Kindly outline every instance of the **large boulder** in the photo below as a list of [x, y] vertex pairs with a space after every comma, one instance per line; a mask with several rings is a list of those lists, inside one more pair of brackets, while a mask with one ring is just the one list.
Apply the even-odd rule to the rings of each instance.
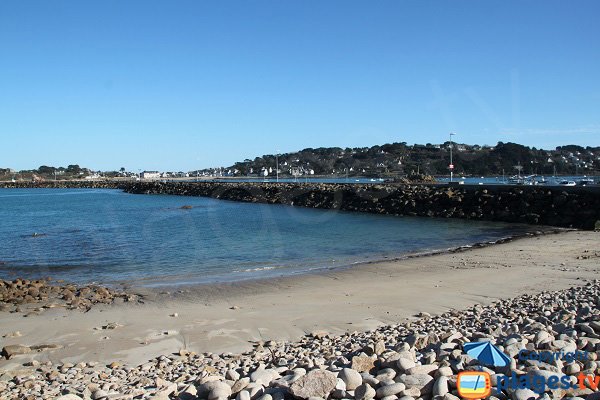
[[407, 388], [418, 388], [422, 395], [427, 395], [431, 393], [433, 388], [434, 378], [427, 374], [415, 374], [413, 375], [402, 375], [396, 379], [397, 382], [404, 383]]
[[20, 355], [27, 354], [31, 352], [31, 348], [27, 346], [21, 345], [6, 345], [2, 350], [1, 354], [7, 359], [9, 359], [16, 355]]
[[354, 356], [352, 359], [352, 369], [359, 372], [368, 372], [374, 368], [374, 365], [375, 359], [369, 356], [363, 355], [359, 356]]
[[259, 368], [250, 374], [250, 378], [252, 382], [258, 383], [264, 386], [268, 386], [271, 381], [275, 380], [280, 378], [280, 375], [273, 369], [261, 369]]
[[344, 368], [338, 373], [338, 377], [344, 381], [346, 385], [346, 390], [352, 391], [362, 384], [363, 379], [359, 372], [349, 368]]
[[323, 370], [312, 370], [294, 382], [290, 386], [289, 391], [292, 395], [299, 398], [306, 399], [313, 397], [327, 398], [331, 392], [335, 389], [337, 382], [337, 377], [335, 373]]
[[222, 381], [210, 381], [200, 385], [197, 389], [198, 397], [208, 398], [210, 400], [222, 399], [230, 397], [232, 393], [231, 387], [226, 383]]

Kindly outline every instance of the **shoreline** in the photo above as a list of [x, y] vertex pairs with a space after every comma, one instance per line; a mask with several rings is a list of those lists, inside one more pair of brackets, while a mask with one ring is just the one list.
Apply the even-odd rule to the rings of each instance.
[[[142, 291], [146, 295], [153, 292], [160, 292], [184, 289], [195, 289], [229, 287], [239, 284], [243, 286], [249, 284], [268, 285], [271, 280], [284, 280], [290, 278], [300, 278], [312, 275], [316, 275], [339, 271], [343, 271], [367, 265], [373, 265], [397, 262], [405, 260], [415, 259], [440, 255], [460, 253], [474, 249], [479, 249], [529, 238], [541, 236], [554, 235], [569, 232], [576, 232], [578, 229], [541, 226], [532, 226], [530, 231], [518, 233], [490, 241], [482, 241], [448, 248], [427, 250], [427, 251], [402, 253], [396, 256], [385, 258], [377, 258], [332, 266], [326, 266], [293, 272], [288, 274], [262, 277], [250, 277], [243, 279], [235, 279], [223, 281], [184, 283], [176, 283], [161, 285], [145, 285], [137, 286], [138, 291]], [[116, 282], [112, 287], [122, 286], [123, 282]]]
[[[192, 287], [215, 286], [222, 284], [230, 285], [238, 283], [267, 282], [273, 279], [284, 279], [288, 277], [298, 277], [332, 271], [341, 270], [373, 264], [399, 261], [445, 254], [453, 254], [474, 249], [487, 247], [532, 237], [558, 234], [578, 230], [570, 228], [543, 226], [522, 226], [524, 230], [507, 235], [494, 240], [478, 241], [472, 243], [445, 248], [433, 249], [428, 249], [421, 251], [402, 252], [392, 256], [375, 256], [366, 260], [356, 257], [354, 261], [348, 260], [343, 264], [300, 269], [285, 272], [276, 275], [256, 277], [243, 277], [217, 276], [215, 281], [200, 281], [185, 283], [187, 279], [193, 281], [196, 275], [180, 275], [171, 283], [157, 284], [153, 283], [165, 278], [160, 276], [145, 278], [141, 280], [149, 283], [134, 285], [124, 280], [113, 280], [102, 282], [95, 281], [81, 282], [67, 281], [63, 279], [57, 281], [51, 276], [38, 277], [30, 276], [0, 276], [0, 280], [12, 281], [17, 280], [39, 280], [54, 283], [58, 286], [74, 285], [79, 287], [90, 286], [101, 286], [111, 290], [117, 289], [122, 290], [132, 289], [146, 292], [170, 290], [175, 290], [182, 287]], [[0, 267], [7, 267], [0, 263]], [[237, 273], [246, 271], [232, 271]], [[283, 271], [289, 269], [284, 267]]]
[[[552, 235], [534, 236], [495, 245], [467, 249], [463, 251], [399, 260], [364, 264], [350, 268], [258, 282], [186, 287], [168, 294], [153, 292], [144, 297], [145, 304], [119, 304], [94, 306], [86, 313], [55, 308], [25, 318], [17, 313], [0, 313], [0, 336], [5, 336], [3, 344], [50, 345], [59, 347], [0, 361], [0, 371], [23, 370], [23, 364], [31, 360], [74, 363], [92, 361], [106, 364], [115, 361], [129, 365], [138, 365], [156, 356], [175, 353], [181, 350], [213, 353], [247, 351], [255, 341], [280, 340], [295, 340], [311, 332], [324, 330], [334, 335], [352, 331], [369, 331], [380, 326], [412, 320], [419, 312], [438, 314], [453, 309], [464, 309], [475, 304], [489, 304], [495, 300], [548, 290], [556, 290], [578, 285], [598, 275], [600, 252], [595, 252], [600, 232], [570, 231]], [[501, 274], [503, 285], [495, 284], [494, 274]], [[9, 337], [17, 330], [22, 336]]]

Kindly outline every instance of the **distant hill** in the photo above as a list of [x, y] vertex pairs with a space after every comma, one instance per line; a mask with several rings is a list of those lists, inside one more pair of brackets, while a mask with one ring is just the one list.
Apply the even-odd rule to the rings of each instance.
[[[13, 179], [21, 181], [38, 180], [70, 180], [105, 177], [107, 178], [126, 177], [125, 169], [123, 168], [119, 171], [111, 171], [102, 173], [93, 171], [88, 168], [81, 167], [75, 163], [66, 167], [56, 167], [43, 165], [36, 169], [15, 171], [9, 168], [0, 168], [0, 180], [9, 180]], [[136, 175], [130, 172], [130, 176], [136, 176]]]
[[[500, 142], [494, 146], [481, 146], [446, 142], [442, 144], [409, 145], [403, 142], [357, 148], [308, 148], [295, 152], [277, 155], [271, 154], [238, 162], [230, 166], [185, 172], [156, 172], [161, 179], [206, 176], [258, 177], [263, 176], [275, 177], [278, 159], [280, 177], [303, 176], [346, 176], [383, 177], [391, 178], [420, 175], [449, 175], [450, 149], [452, 145], [454, 170], [457, 175], [468, 176], [513, 176], [520, 172], [524, 175], [600, 175], [600, 147], [584, 147], [576, 145], [565, 145], [552, 150], [544, 150], [513, 143]], [[133, 179], [139, 176], [139, 172], [126, 171], [123, 167], [118, 170], [99, 172], [75, 164], [64, 167], [41, 166], [37, 169], [18, 172], [8, 168], [0, 168], [0, 180], [31, 180], [107, 178]]]
[[[450, 141], [442, 144], [409, 145], [403, 142], [358, 148], [307, 148], [303, 150], [279, 155], [279, 164], [280, 176], [333, 175], [392, 177], [419, 173], [430, 175], [449, 175]], [[453, 155], [456, 175], [475, 176], [513, 175], [518, 173], [520, 168], [522, 174], [564, 175], [583, 174], [591, 175], [600, 174], [600, 147], [585, 147], [574, 145], [561, 146], [553, 150], [536, 149], [514, 143], [499, 142], [496, 146], [483, 146], [452, 143]], [[238, 162], [231, 166], [220, 170], [223, 175], [247, 176], [262, 176], [267, 171], [268, 176], [274, 176], [276, 168], [276, 155], [270, 154]], [[202, 170], [206, 174], [215, 170]]]

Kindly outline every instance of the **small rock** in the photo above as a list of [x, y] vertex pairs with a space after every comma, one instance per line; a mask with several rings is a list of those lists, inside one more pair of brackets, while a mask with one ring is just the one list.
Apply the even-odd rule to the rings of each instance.
[[280, 376], [275, 370], [271, 369], [258, 369], [249, 375], [252, 382], [255, 382], [264, 386], [268, 386], [270, 382], [276, 379], [280, 378]]
[[234, 393], [234, 394], [239, 392], [249, 385], [250, 381], [250, 377], [245, 377], [238, 380], [233, 384], [232, 389], [232, 393]]
[[247, 390], [243, 390], [239, 392], [236, 397], [236, 400], [251, 400], [250, 394]]
[[374, 350], [375, 354], [380, 355], [384, 353], [386, 349], [385, 343], [382, 339], [375, 344]]
[[434, 383], [432, 391], [433, 396], [442, 396], [446, 395], [449, 391], [448, 384], [448, 378], [445, 376], [440, 376]]
[[233, 369], [229, 369], [226, 373], [225, 375], [226, 379], [236, 381], [240, 378], [240, 374], [236, 371]]
[[415, 374], [413, 375], [404, 375], [399, 378], [398, 381], [404, 383], [408, 389], [413, 387], [418, 388], [421, 392], [421, 394], [430, 394], [433, 386], [433, 379], [430, 375], [424, 374]]
[[529, 389], [518, 389], [513, 392], [513, 393], [511, 397], [513, 400], [527, 400], [536, 399], [539, 397], [536, 393]]
[[369, 400], [373, 399], [376, 395], [376, 391], [370, 385], [366, 384], [363, 384], [356, 388], [354, 398], [355, 396], [355, 400]]
[[358, 372], [368, 372], [374, 368], [374, 363], [375, 359], [368, 356], [354, 356], [352, 359], [352, 369]]
[[329, 333], [326, 331], [319, 330], [311, 332], [311, 336], [318, 339], [322, 339], [329, 336]]
[[576, 363], [573, 363], [566, 366], [565, 369], [566, 374], [570, 375], [574, 375], [578, 374], [581, 370], [581, 369], [580, 365]]
[[399, 358], [396, 363], [397, 368], [402, 372], [406, 371], [407, 370], [416, 366], [416, 364], [412, 359], [404, 358]]
[[396, 395], [405, 390], [406, 386], [402, 383], [394, 383], [389, 385], [383, 386], [381, 387], [376, 390], [376, 397], [378, 398], [382, 398]]
[[199, 398], [207, 398], [210, 400], [215, 400], [219, 399], [228, 398], [232, 393], [231, 387], [224, 382], [220, 381], [211, 381], [202, 384], [197, 387], [198, 395]]
[[108, 398], [108, 394], [104, 391], [100, 389], [96, 389], [92, 394], [91, 397], [92, 400], [99, 400]]
[[434, 371], [438, 370], [438, 366], [434, 364], [428, 364], [424, 365], [421, 365], [410, 368], [406, 371], [407, 374], [412, 375], [425, 374], [429, 374]]

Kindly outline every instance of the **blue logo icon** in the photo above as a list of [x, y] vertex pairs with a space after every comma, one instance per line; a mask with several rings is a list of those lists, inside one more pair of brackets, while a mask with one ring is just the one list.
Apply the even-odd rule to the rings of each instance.
[[472, 342], [470, 343], [465, 343], [463, 346], [464, 351], [470, 356], [477, 359], [482, 365], [492, 365], [496, 367], [504, 367], [510, 365], [511, 359], [503, 353], [495, 346], [490, 342]]

